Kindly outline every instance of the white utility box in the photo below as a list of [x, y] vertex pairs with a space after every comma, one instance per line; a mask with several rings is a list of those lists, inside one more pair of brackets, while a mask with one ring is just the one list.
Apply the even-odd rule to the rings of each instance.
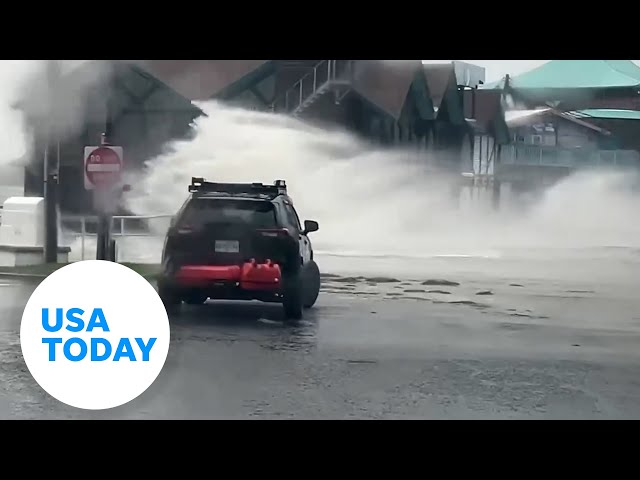
[[[45, 202], [43, 197], [10, 197], [4, 202], [0, 227], [0, 266], [14, 266], [35, 265], [44, 263], [45, 225]], [[58, 246], [57, 263], [67, 263], [70, 250], [69, 246]], [[58, 221], [58, 236], [60, 244], [61, 225]]]

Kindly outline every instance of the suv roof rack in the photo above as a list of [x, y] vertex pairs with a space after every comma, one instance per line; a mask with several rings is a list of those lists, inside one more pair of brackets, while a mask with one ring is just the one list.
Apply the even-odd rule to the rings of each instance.
[[231, 195], [254, 196], [274, 198], [280, 195], [287, 195], [287, 189], [285, 180], [277, 180], [271, 185], [266, 185], [262, 183], [229, 183], [207, 182], [203, 177], [192, 177], [191, 185], [189, 185], [188, 191], [191, 193], [202, 194], [222, 194]]

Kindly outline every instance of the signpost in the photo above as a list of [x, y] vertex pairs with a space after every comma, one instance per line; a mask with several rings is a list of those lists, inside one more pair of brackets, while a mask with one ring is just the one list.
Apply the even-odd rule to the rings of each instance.
[[85, 189], [93, 191], [95, 209], [99, 214], [97, 237], [97, 248], [96, 259], [101, 260], [115, 261], [115, 249], [111, 239], [111, 230], [112, 216], [117, 210], [123, 189], [122, 180], [122, 175], [124, 168], [123, 147], [108, 145], [103, 135], [101, 146], [86, 146], [84, 150], [84, 181]]

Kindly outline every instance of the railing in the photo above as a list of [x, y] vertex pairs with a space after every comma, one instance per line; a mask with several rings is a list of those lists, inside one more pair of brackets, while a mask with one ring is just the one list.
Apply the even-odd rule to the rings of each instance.
[[502, 148], [500, 163], [504, 165], [519, 165], [576, 168], [599, 166], [628, 167], [640, 168], [640, 153], [633, 150], [601, 150], [587, 151], [576, 149], [523, 145], [510, 145]]
[[[156, 235], [164, 234], [170, 225], [170, 221], [173, 215], [165, 214], [160, 215], [134, 216], [116, 216], [112, 217], [112, 236], [116, 238], [119, 237], [148, 237]], [[80, 238], [81, 258], [84, 261], [86, 254], [86, 239], [89, 237], [97, 237], [98, 216], [64, 215], [61, 220], [64, 235], [68, 237]]]
[[295, 112], [301, 108], [305, 101], [321, 90], [324, 90], [332, 81], [349, 79], [352, 70], [353, 60], [323, 60], [314, 66], [311, 72], [305, 75], [279, 97], [272, 106], [274, 111], [282, 111], [286, 113], [290, 113]]

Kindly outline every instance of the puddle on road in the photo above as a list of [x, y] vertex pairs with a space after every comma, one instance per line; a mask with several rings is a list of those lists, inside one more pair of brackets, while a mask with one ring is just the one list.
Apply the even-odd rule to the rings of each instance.
[[[476, 309], [485, 313], [489, 310], [498, 315], [506, 315], [526, 317], [532, 319], [549, 319], [544, 315], [536, 315], [530, 310], [521, 311], [513, 309], [499, 303], [504, 297], [500, 290], [496, 290], [496, 285], [483, 285], [475, 283], [466, 286], [452, 279], [435, 278], [427, 279], [401, 279], [378, 277], [373, 278], [333, 275], [323, 275], [321, 293], [336, 295], [342, 298], [366, 298], [379, 299], [385, 301], [413, 301], [464, 306]], [[477, 301], [480, 297], [487, 301], [483, 302]], [[513, 283], [511, 287], [524, 285]], [[574, 294], [579, 292], [575, 289]]]
[[[317, 348], [318, 338], [318, 322], [326, 316], [332, 317], [335, 310], [339, 315], [354, 302], [367, 302], [374, 299], [383, 302], [413, 302], [455, 306], [473, 309], [480, 313], [489, 313], [491, 317], [502, 317], [503, 329], [507, 330], [527, 327], [511, 327], [518, 316], [525, 323], [534, 322], [545, 317], [523, 307], [517, 308], [512, 304], [499, 304], [505, 302], [504, 290], [495, 285], [474, 284], [455, 286], [458, 282], [445, 279], [433, 279], [399, 280], [380, 277], [344, 277], [324, 275], [320, 292], [326, 298], [322, 305], [308, 311], [303, 322], [296, 326], [287, 325], [283, 322], [281, 308], [276, 305], [267, 305], [258, 303], [236, 304], [216, 302], [193, 308], [187, 308], [172, 330], [172, 342], [180, 343], [199, 342], [216, 342], [221, 345], [248, 342], [270, 351], [299, 352], [306, 354]], [[447, 285], [445, 291], [425, 285]], [[331, 306], [331, 298], [337, 302]]]

